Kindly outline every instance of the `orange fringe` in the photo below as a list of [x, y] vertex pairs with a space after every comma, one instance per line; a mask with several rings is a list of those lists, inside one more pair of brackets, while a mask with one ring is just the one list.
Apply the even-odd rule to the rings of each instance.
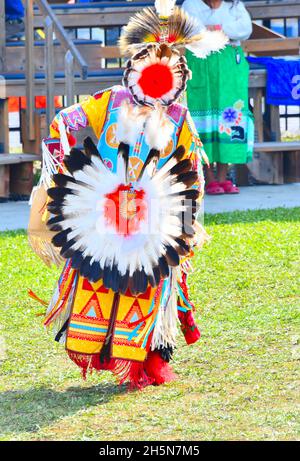
[[28, 291], [28, 295], [33, 299], [40, 303], [41, 304], [46, 307], [48, 306], [48, 303], [45, 301], [44, 301], [40, 298], [30, 289]]

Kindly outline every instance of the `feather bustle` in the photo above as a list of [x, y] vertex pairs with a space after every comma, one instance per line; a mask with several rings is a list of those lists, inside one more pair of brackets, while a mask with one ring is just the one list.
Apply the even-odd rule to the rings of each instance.
[[[190, 170], [193, 166], [189, 160], [182, 160], [185, 150], [183, 146], [179, 146], [160, 171], [154, 170], [160, 155], [157, 150], [150, 151], [147, 163], [153, 164], [153, 175], [141, 179], [139, 187], [152, 197], [159, 200], [159, 211], [156, 218], [156, 232], [144, 247], [140, 247], [122, 256], [122, 248], [127, 242], [118, 237], [113, 244], [108, 228], [100, 240], [96, 225], [96, 219], [100, 230], [106, 227], [94, 202], [94, 198], [104, 196], [109, 188], [114, 189], [124, 175], [119, 170], [125, 171], [128, 158], [128, 145], [120, 144], [119, 149], [119, 156], [124, 162], [124, 166], [120, 163], [116, 174], [111, 174], [98, 159], [98, 154], [91, 143], [86, 143], [85, 149], [89, 149], [89, 155], [80, 154], [81, 170], [74, 170], [74, 178], [66, 176], [61, 180], [56, 177], [56, 187], [49, 189], [49, 195], [55, 200], [48, 205], [58, 215], [49, 220], [48, 226], [58, 230], [52, 242], [61, 248], [61, 256], [71, 259], [71, 266], [94, 283], [103, 277], [105, 287], [125, 293], [129, 286], [134, 294], [144, 293], [150, 283], [153, 287], [158, 286], [161, 280], [169, 276], [171, 266], [177, 267], [180, 263], [180, 256], [188, 254], [189, 246], [183, 240], [195, 233], [192, 226], [185, 229], [184, 220], [196, 211], [195, 203], [184, 204], [185, 197], [191, 192], [184, 183], [191, 185], [198, 175]], [[78, 151], [72, 150], [69, 160], [71, 170], [74, 166], [74, 156], [78, 157]], [[160, 214], [164, 210], [168, 212], [166, 216]], [[197, 193], [192, 192], [192, 198], [196, 197]], [[97, 163], [92, 159], [97, 158]]]

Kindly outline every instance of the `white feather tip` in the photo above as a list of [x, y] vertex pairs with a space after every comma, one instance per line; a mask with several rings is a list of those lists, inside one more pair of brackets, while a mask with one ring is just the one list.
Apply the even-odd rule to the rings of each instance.
[[204, 59], [208, 56], [213, 52], [217, 52], [222, 50], [229, 43], [229, 39], [224, 33], [224, 32], [220, 30], [212, 31], [205, 29], [201, 34], [201, 38], [198, 40], [186, 46], [196, 57]]
[[155, 3], [155, 8], [157, 12], [158, 15], [163, 18], [167, 18], [170, 17], [175, 6], [176, 2], [176, 0], [156, 0]]

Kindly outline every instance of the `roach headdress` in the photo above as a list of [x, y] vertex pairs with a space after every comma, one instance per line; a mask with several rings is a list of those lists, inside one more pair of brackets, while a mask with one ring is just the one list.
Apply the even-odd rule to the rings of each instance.
[[119, 43], [122, 54], [131, 57], [127, 64], [124, 76], [124, 85], [129, 88], [136, 102], [143, 105], [154, 106], [156, 100], [165, 107], [176, 101], [186, 88], [187, 80], [192, 78], [185, 58], [182, 54], [182, 50], [187, 46], [198, 58], [204, 58], [214, 51], [220, 51], [229, 41], [222, 31], [199, 30], [199, 25], [183, 10], [175, 6], [176, 0], [156, 0], [154, 8], [146, 8], [132, 17], [127, 26], [124, 27]]

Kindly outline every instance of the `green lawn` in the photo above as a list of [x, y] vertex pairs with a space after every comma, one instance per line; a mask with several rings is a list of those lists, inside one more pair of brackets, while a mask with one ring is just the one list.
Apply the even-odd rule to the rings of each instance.
[[300, 250], [300, 209], [234, 213], [206, 217], [206, 226], [213, 240], [195, 257], [195, 271], [190, 281], [192, 297], [198, 307], [197, 316], [203, 338], [195, 345], [187, 348], [181, 338], [173, 365], [179, 376], [176, 382], [158, 388], [150, 387], [141, 392], [126, 392], [125, 388], [119, 388], [111, 374], [93, 375], [83, 382], [78, 369], [66, 356], [64, 352], [43, 329], [41, 315], [43, 308], [27, 297], [27, 289], [31, 288], [42, 298], [49, 300], [58, 273], [56, 269], [47, 269], [30, 250], [23, 232], [0, 234], [0, 294], [1, 304], [0, 327], [0, 440], [7, 440], [286, 440], [294, 440], [300, 437], [299, 398], [300, 323], [299, 318], [300, 288], [299, 274]]

